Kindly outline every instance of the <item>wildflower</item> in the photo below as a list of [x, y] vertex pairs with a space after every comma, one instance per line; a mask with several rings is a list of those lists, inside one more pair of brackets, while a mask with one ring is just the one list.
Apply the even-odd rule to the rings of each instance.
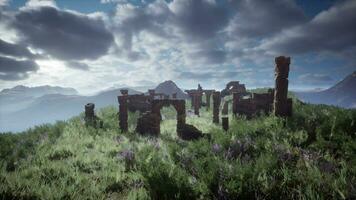
[[213, 153], [216, 154], [220, 152], [221, 150], [221, 145], [219, 144], [213, 144], [212, 149]]
[[135, 160], [135, 155], [133, 151], [131, 150], [124, 150], [120, 152], [119, 152], [118, 156], [125, 161], [125, 164], [126, 170], [129, 170], [133, 168]]

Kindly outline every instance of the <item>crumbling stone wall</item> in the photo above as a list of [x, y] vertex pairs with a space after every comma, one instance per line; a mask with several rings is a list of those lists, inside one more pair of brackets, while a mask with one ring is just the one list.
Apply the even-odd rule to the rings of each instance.
[[[139, 119], [138, 117], [137, 123], [136, 130], [134, 130], [142, 135], [150, 135], [157, 136], [160, 132], [160, 125], [159, 127], [160, 121], [160, 116], [154, 113], [152, 113], [149, 111], [144, 113], [143, 113]], [[158, 123], [158, 127], [157, 125]]]
[[152, 96], [146, 96], [143, 94], [136, 94], [134, 95], [129, 95], [127, 96], [127, 100], [128, 110], [132, 112], [140, 111], [141, 112], [145, 112], [150, 110], [150, 103], [152, 100]]
[[229, 81], [231, 82], [227, 83], [226, 87], [221, 92], [221, 97], [226, 97], [224, 96], [232, 95], [234, 93], [246, 94], [246, 89], [244, 84], [240, 84], [239, 81]]
[[266, 113], [270, 113], [272, 111], [273, 97], [274, 93], [273, 90], [270, 90], [266, 93], [252, 93], [250, 98], [242, 98], [242, 96], [236, 93], [233, 94], [233, 114], [236, 115], [238, 114], [247, 116], [247, 118], [251, 118], [253, 115], [257, 115], [262, 112]]
[[288, 92], [288, 77], [289, 73], [290, 57], [288, 57], [281, 56], [275, 58], [275, 83], [274, 104], [274, 114], [277, 116], [283, 116], [281, 117], [290, 116], [292, 113], [292, 105], [291, 101], [293, 100], [287, 98]]

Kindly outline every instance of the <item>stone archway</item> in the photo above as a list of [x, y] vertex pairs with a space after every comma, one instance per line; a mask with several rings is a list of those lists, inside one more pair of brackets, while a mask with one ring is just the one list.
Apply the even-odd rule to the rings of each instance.
[[[161, 109], [163, 106], [167, 106], [172, 105], [175, 109], [177, 113], [177, 129], [178, 131], [178, 127], [182, 127], [186, 122], [186, 115], [185, 104], [185, 100], [171, 99], [155, 99], [157, 100], [153, 100], [151, 104], [151, 113], [157, 115], [161, 120]], [[158, 126], [159, 128], [159, 123]]]

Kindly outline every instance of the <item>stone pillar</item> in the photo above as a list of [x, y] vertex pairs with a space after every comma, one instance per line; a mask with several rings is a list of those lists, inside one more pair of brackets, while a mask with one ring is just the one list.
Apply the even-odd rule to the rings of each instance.
[[212, 92], [211, 91], [207, 91], [206, 93], [205, 91], [206, 97], [206, 110], [209, 110], [210, 108], [210, 101]]
[[176, 99], [177, 97], [177, 93], [173, 93], [172, 95], [172, 99]]
[[185, 104], [185, 100], [178, 100], [177, 103], [174, 104], [174, 106], [177, 112], [177, 129], [178, 131], [178, 127], [182, 127], [186, 122], [186, 113]]
[[96, 123], [95, 118], [94, 107], [95, 109], [95, 104], [91, 103], [89, 103], [85, 105], [85, 118], [84, 118], [86, 126], [94, 126], [95, 128]]
[[120, 90], [120, 91], [122, 95], [118, 97], [119, 105], [119, 125], [122, 132], [124, 132], [128, 131], [128, 111], [127, 104], [128, 94], [128, 90]]
[[193, 105], [194, 109], [194, 114], [198, 116], [199, 116], [199, 107], [200, 109], [199, 101], [200, 97], [199, 99], [199, 93], [194, 93], [193, 95], [194, 99], [193, 97], [194, 101], [194, 107]]
[[152, 99], [154, 99], [155, 94], [155, 90], [153, 89], [149, 89], [148, 91], [149, 95], [151, 98]]
[[198, 91], [198, 95], [197, 93], [198, 98], [198, 102], [199, 110], [201, 108], [202, 104], [202, 98], [203, 94], [202, 91]]
[[220, 92], [216, 91], [217, 92], [213, 92], [213, 123], [219, 123], [219, 109], [221, 101]]
[[229, 119], [226, 115], [226, 117], [222, 117], [222, 126], [223, 130], [228, 131], [229, 127]]
[[228, 115], [228, 103], [226, 100], [223, 105], [222, 114], [223, 115]]
[[288, 104], [287, 93], [288, 95], [288, 78], [290, 61], [290, 57], [279, 56], [281, 57], [275, 57], [275, 64], [276, 62], [275, 71], [275, 82], [274, 103], [274, 114], [277, 116], [288, 116], [289, 113], [291, 113], [291, 104]]
[[235, 117], [237, 114], [237, 112], [238, 108], [237, 110], [238, 102], [240, 97], [239, 93], [234, 92], [233, 95], [232, 111], [232, 112]]

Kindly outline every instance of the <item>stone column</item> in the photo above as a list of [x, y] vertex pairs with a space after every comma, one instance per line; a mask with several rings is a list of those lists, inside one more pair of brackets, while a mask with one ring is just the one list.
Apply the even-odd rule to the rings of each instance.
[[213, 92], [213, 123], [219, 123], [219, 109], [221, 101], [220, 92], [216, 91], [217, 92]]
[[122, 95], [118, 97], [119, 105], [119, 125], [122, 132], [124, 132], [128, 131], [128, 110], [127, 106], [128, 90], [120, 90], [120, 91]]
[[149, 89], [148, 92], [151, 99], [154, 99], [155, 94], [155, 90], [153, 89]]
[[237, 112], [238, 108], [237, 110], [238, 102], [240, 97], [239, 93], [234, 92], [233, 95], [232, 111], [232, 112], [235, 117], [237, 114]]
[[288, 116], [289, 110], [292, 109], [287, 106], [289, 106], [287, 98], [288, 90], [288, 78], [290, 61], [290, 57], [279, 56], [281, 57], [275, 57], [275, 64], [276, 62], [275, 71], [275, 82], [274, 103], [274, 114], [277, 116]]
[[194, 93], [193, 95], [194, 103], [194, 107], [193, 105], [194, 109], [194, 114], [198, 116], [199, 116], [199, 107], [200, 109], [199, 102], [199, 93]]
[[210, 108], [210, 101], [212, 92], [211, 91], [207, 91], [205, 92], [206, 98], [206, 110], [208, 111]]
[[96, 124], [95, 118], [94, 107], [95, 109], [95, 104], [91, 103], [89, 103], [85, 105], [85, 120], [84, 118], [86, 126], [94, 126], [94, 128]]
[[229, 119], [226, 115], [226, 117], [222, 117], [222, 126], [223, 130], [228, 131], [229, 127]]
[[191, 108], [194, 108], [195, 98], [194, 100], [194, 95], [191, 93], [189, 93], [189, 96], [191, 100]]
[[228, 115], [228, 103], [226, 100], [223, 105], [222, 114], [223, 115]]
[[174, 105], [175, 108], [177, 112], [177, 129], [178, 131], [178, 127], [183, 127], [183, 126], [186, 122], [186, 113], [185, 104], [185, 100], [178, 100]]

